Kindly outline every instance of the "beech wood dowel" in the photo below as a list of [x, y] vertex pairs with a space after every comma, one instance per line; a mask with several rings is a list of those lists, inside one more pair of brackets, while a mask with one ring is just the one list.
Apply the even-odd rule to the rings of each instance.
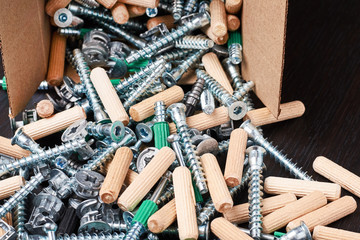
[[[6, 222], [8, 225], [13, 226], [12, 215], [12, 213], [11, 212], [7, 212], [5, 216], [5, 217], [2, 218], [2, 220]], [[6, 233], [0, 226], [0, 237], [4, 235]]]
[[170, 201], [161, 208], [151, 216], [148, 220], [148, 227], [151, 232], [156, 233], [160, 233], [162, 232], [170, 226], [176, 219], [176, 210], [175, 199], [173, 199]]
[[210, 153], [208, 153], [201, 156], [201, 161], [206, 177], [211, 198], [214, 204], [216, 210], [221, 213], [225, 212], [233, 207], [233, 201], [229, 191], [217, 160], [215, 156]]
[[241, 24], [240, 20], [236, 15], [228, 14], [227, 17], [227, 26], [229, 31], [234, 31], [238, 30]]
[[99, 194], [102, 201], [107, 204], [113, 203], [117, 199], [119, 194], [125, 178], [129, 169], [130, 164], [133, 158], [133, 154], [131, 149], [127, 147], [122, 147], [117, 150], [111, 163], [111, 166], [108, 172], [101, 187]]
[[349, 240], [360, 239], [360, 233], [334, 228], [322, 226], [317, 226], [314, 228], [313, 235], [313, 239], [316, 240]]
[[232, 14], [236, 14], [240, 11], [242, 4], [242, 0], [228, 0], [226, 1], [225, 2], [225, 6], [226, 12]]
[[221, 217], [214, 219], [211, 223], [211, 230], [216, 236], [222, 240], [249, 240], [253, 239], [245, 233], [239, 229], [223, 217]]
[[130, 115], [134, 121], [138, 122], [143, 120], [153, 115], [154, 113], [154, 106], [155, 102], [159, 101], [163, 101], [166, 106], [167, 107], [172, 104], [178, 102], [179, 102], [183, 99], [184, 95], [184, 93], [181, 87], [177, 86], [174, 86], [168, 89], [144, 100], [130, 107], [129, 112]]
[[165, 15], [163, 16], [159, 16], [151, 18], [147, 21], [147, 28], [148, 30], [162, 23], [163, 23], [168, 27], [166, 28], [170, 29], [175, 27], [174, 19], [172, 15]]
[[45, 11], [49, 16], [53, 17], [56, 11], [61, 8], [65, 8], [71, 1], [72, 0], [48, 0], [45, 6]]
[[147, 8], [154, 8], [158, 5], [160, 0], [118, 0], [118, 2], [119, 2], [131, 5], [141, 6]]
[[86, 119], [86, 115], [82, 107], [78, 106], [75, 106], [71, 108], [55, 114], [48, 118], [42, 119], [23, 126], [23, 131], [35, 140], [39, 139], [65, 129], [75, 122], [81, 119]]
[[290, 203], [283, 207], [271, 213], [263, 218], [263, 233], [270, 233], [275, 231], [287, 225], [291, 221], [297, 218], [315, 210], [323, 206], [327, 203], [327, 199], [323, 193], [319, 191], [315, 191], [294, 202]]
[[340, 185], [333, 183], [313, 181], [307, 181], [299, 179], [287, 178], [278, 177], [270, 176], [265, 179], [264, 185], [264, 189], [266, 193], [271, 194], [294, 193], [298, 197], [302, 197], [314, 191], [322, 191], [329, 201], [331, 201], [339, 199], [341, 194], [341, 189]]
[[304, 114], [305, 110], [305, 108], [304, 104], [300, 101], [293, 101], [286, 103], [280, 104], [280, 113], [277, 119], [273, 116], [269, 109], [265, 107], [249, 111], [247, 113], [244, 118], [247, 119], [245, 120], [250, 119], [252, 124], [256, 126], [261, 126], [274, 123], [283, 121], [295, 118], [300, 117]]
[[129, 117], [114, 88], [106, 72], [103, 68], [97, 67], [92, 70], [90, 74], [91, 80], [98, 94], [100, 99], [110, 118], [112, 122], [120, 121], [126, 126], [129, 122]]
[[222, 37], [218, 37], [213, 34], [211, 30], [211, 27], [210, 26], [206, 26], [202, 28], [201, 27], [201, 31], [204, 33], [212, 40], [217, 44], [219, 45], [223, 45], [224, 44], [228, 41], [229, 36], [227, 33], [226, 35]]
[[354, 198], [350, 196], [345, 196], [328, 204], [316, 210], [298, 218], [292, 221], [287, 225], [286, 230], [289, 231], [294, 228], [300, 226], [302, 220], [306, 224], [311, 232], [315, 226], [322, 225], [327, 225], [340, 219], [354, 212], [357, 208], [357, 204]]
[[225, 5], [223, 1], [219, 0], [212, 0], [210, 4], [211, 23], [210, 24], [211, 30], [215, 36], [220, 37], [222, 37], [226, 35], [227, 31], [227, 20], [226, 16]]
[[[281, 208], [288, 204], [297, 200], [296, 196], [294, 194], [290, 193], [287, 193], [283, 194], [263, 199], [262, 204], [263, 204], [262, 209], [262, 215], [265, 216], [275, 211], [276, 210]], [[233, 223], [239, 223], [237, 224], [245, 223], [249, 221], [249, 203], [243, 203], [245, 204], [240, 204], [235, 206], [231, 209], [223, 214], [225, 218], [229, 221]]]
[[4, 199], [10, 196], [11, 196], [17, 191], [21, 189], [21, 187], [25, 185], [25, 181], [23, 177], [21, 176], [14, 176], [0, 181], [0, 199]]
[[[228, 115], [228, 111], [226, 107], [217, 107], [211, 115], [208, 115], [204, 113], [199, 113], [192, 116], [186, 118], [187, 125], [191, 128], [195, 128], [200, 131], [214, 127], [230, 121], [230, 119]], [[169, 124], [170, 132], [172, 134], [176, 133], [176, 126], [173, 122]]]
[[177, 167], [174, 171], [172, 176], [173, 180], [174, 189], [177, 220], [179, 236], [179, 240], [192, 239], [198, 239], [198, 228], [196, 215], [194, 191], [193, 190], [191, 174], [189, 169], [185, 167]]
[[132, 211], [156, 183], [174, 161], [175, 159], [175, 154], [173, 150], [168, 147], [164, 147], [160, 149], [160, 150], [143, 170], [119, 197], [118, 202], [119, 207], [124, 211]]
[[70, 64], [66, 64], [65, 67], [65, 73], [64, 75], [69, 77], [76, 83], [81, 83], [80, 78], [80, 77], [77, 73], [77, 72]]
[[29, 156], [31, 153], [31, 152], [20, 147], [16, 145], [11, 145], [11, 139], [10, 139], [0, 136], [0, 153], [18, 159]]
[[202, 57], [202, 61], [204, 65], [204, 67], [207, 73], [223, 86], [232, 96], [233, 92], [233, 89], [227, 76], [216, 54], [212, 52], [206, 54]]
[[133, 5], [126, 5], [130, 18], [132, 18], [144, 15], [146, 11], [146, 8], [144, 7]]
[[46, 79], [49, 84], [53, 86], [59, 86], [63, 81], [64, 72], [65, 64], [65, 58], [66, 42], [66, 38], [67, 37], [59, 35], [55, 30], [52, 35], [50, 51], [48, 68], [47, 77]]
[[117, 0], [95, 0], [106, 8], [109, 9], [111, 9], [117, 2]]
[[360, 177], [332, 161], [326, 158], [327, 157], [319, 156], [321, 157], [317, 157], [313, 163], [313, 167], [315, 171], [316, 172], [333, 182], [337, 183], [338, 184], [343, 188], [347, 190], [357, 196], [360, 197]]
[[129, 20], [130, 16], [126, 5], [122, 3], [117, 2], [111, 9], [111, 11], [114, 21], [119, 24], [123, 24], [127, 22]]
[[235, 187], [241, 183], [243, 168], [245, 156], [245, 151], [246, 149], [248, 136], [245, 130], [239, 128], [232, 131], [230, 137], [229, 147], [228, 149], [225, 167], [224, 176], [227, 186], [231, 187]]
[[36, 104], [36, 111], [38, 115], [42, 118], [46, 118], [52, 116], [54, 112], [54, 106], [51, 102], [50, 100], [45, 99], [43, 100], [42, 100]]
[[197, 78], [196, 74], [194, 69], [190, 69], [186, 72], [185, 72], [178, 82], [177, 84], [180, 85], [192, 85], [196, 82]]

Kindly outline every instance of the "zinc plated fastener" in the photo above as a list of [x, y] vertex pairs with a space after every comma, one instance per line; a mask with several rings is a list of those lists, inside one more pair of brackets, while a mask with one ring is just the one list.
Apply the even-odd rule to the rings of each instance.
[[194, 83], [190, 92], [186, 95], [185, 99], [186, 113], [185, 111], [186, 117], [188, 117], [194, 114], [197, 104], [199, 103], [200, 97], [204, 88], [204, 84], [205, 84], [204, 80], [202, 78], [198, 78], [195, 83]]
[[209, 115], [212, 114], [215, 109], [215, 100], [213, 96], [209, 90], [208, 89], [204, 89], [202, 93], [201, 92], [200, 101], [202, 110], [204, 113]]
[[175, 0], [173, 1], [173, 5], [172, 14], [175, 21], [181, 20], [179, 19], [181, 18], [184, 8], [184, 0]]
[[175, 48], [188, 49], [208, 49], [213, 47], [214, 45], [214, 41], [201, 35], [199, 36], [185, 36], [175, 41]]

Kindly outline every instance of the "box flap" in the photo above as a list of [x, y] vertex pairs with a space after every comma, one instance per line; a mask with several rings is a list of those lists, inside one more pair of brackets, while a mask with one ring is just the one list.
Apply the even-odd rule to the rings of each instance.
[[254, 81], [255, 85], [255, 92], [260, 99], [276, 118], [279, 114], [280, 108], [282, 78], [283, 74], [285, 49], [286, 27], [287, 20], [288, 0], [243, 0], [242, 23], [243, 49], [242, 75], [244, 79]]
[[9, 102], [11, 111], [10, 116], [13, 117], [23, 110], [30, 99], [36, 90], [41, 81], [45, 79], [47, 69], [50, 40], [50, 27], [48, 18], [45, 14], [44, 10], [45, 0], [0, 0], [0, 36], [2, 47], [3, 62], [7, 83]]

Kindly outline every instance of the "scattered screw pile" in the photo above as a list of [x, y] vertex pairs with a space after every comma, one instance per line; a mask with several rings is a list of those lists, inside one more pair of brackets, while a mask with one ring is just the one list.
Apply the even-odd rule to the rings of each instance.
[[[304, 112], [302, 103], [298, 101], [289, 108], [282, 108], [282, 118], [275, 119], [267, 108], [255, 109], [250, 96], [256, 85], [251, 79], [243, 80], [239, 66], [242, 61], [242, 39], [239, 29], [228, 30], [226, 17], [239, 12], [241, 6], [231, 0], [224, 2], [217, 0], [211, 2], [191, 0], [142, 0], [82, 0], [68, 1], [48, 0], [45, 11], [52, 17], [57, 28], [54, 32], [47, 81], [42, 82], [38, 90], [47, 91], [47, 101], [39, 104], [36, 109], [23, 111], [23, 121], [10, 120], [14, 135], [11, 140], [0, 137], [0, 199], [5, 199], [0, 207], [0, 240], [18, 239], [23, 240], [85, 240], [110, 239], [115, 240], [162, 239], [262, 239], [273, 240], [328, 239], [327, 234], [336, 239], [360, 239], [360, 234], [323, 227], [355, 211], [356, 203], [351, 196], [340, 197], [342, 187], [360, 197], [360, 178], [324, 157], [317, 158], [314, 163], [314, 169], [334, 183], [314, 182], [312, 178], [264, 137], [259, 122], [267, 124], [301, 116]], [[262, 178], [267, 169], [262, 159], [267, 155], [271, 156], [296, 179], [278, 179], [274, 177]], [[63, 136], [56, 147], [41, 147], [36, 140], [61, 131]], [[238, 194], [246, 194], [244, 190], [248, 185], [248, 203], [235, 205]], [[227, 155], [224, 176], [218, 162], [220, 155]], [[276, 196], [264, 199], [263, 190]], [[248, 222], [248, 229], [235, 225]], [[276, 232], [286, 227], [287, 233]], [[6, 91], [5, 77], [1, 82]], [[65, 57], [68, 65], [64, 74]], [[322, 219], [315, 219], [318, 212]]]

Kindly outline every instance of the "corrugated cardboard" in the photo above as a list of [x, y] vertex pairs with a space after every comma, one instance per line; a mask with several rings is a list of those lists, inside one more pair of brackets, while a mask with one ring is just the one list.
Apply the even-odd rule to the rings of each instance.
[[45, 79], [47, 68], [50, 40], [50, 27], [48, 18], [45, 14], [44, 9], [45, 0], [0, 0], [0, 37], [2, 44], [3, 63], [7, 82], [8, 94], [11, 111], [10, 117], [16, 116], [25, 106], [35, 92], [41, 81]]
[[[16, 116], [26, 105], [41, 81], [45, 79], [49, 52], [50, 38], [50, 31], [49, 22], [44, 11], [44, 0], [0, 0], [0, 37], [3, 46], [3, 62], [6, 73], [8, 88], [9, 102], [11, 110], [11, 116]], [[279, 113], [282, 76], [283, 72], [287, 9], [287, 0], [243, 0], [242, 21], [244, 59], [242, 65], [242, 71], [244, 79], [254, 81], [256, 94], [276, 117]]]
[[284, 63], [285, 47], [286, 29], [288, 2], [287, 0], [243, 0], [242, 21], [243, 51], [242, 74], [244, 79], [254, 81], [255, 85], [255, 93], [276, 118], [279, 114], [280, 110], [281, 90]]

